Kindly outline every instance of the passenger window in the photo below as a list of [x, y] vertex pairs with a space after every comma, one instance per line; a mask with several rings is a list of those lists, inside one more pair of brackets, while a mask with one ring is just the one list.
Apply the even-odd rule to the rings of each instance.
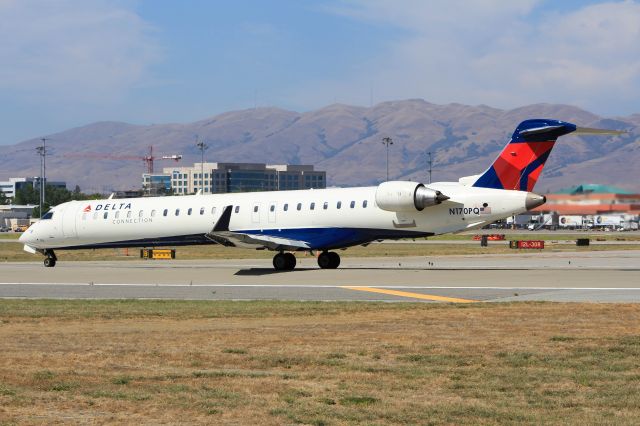
[[94, 212], [93, 217], [94, 220], [96, 220], [98, 216], [98, 212]]
[[238, 206], [236, 206], [235, 209], [235, 213], [239, 213], [239, 211], [240, 207]]
[[349, 207], [353, 209], [355, 206], [355, 201], [351, 201], [350, 205], [351, 206]]
[[200, 211], [200, 215], [204, 215], [205, 209], [204, 207], [201, 207]]
[[256, 206], [258, 205], [254, 206], [254, 211], [253, 209], [254, 213], [256, 213], [258, 212], [258, 206]]
[[363, 209], [364, 208], [367, 208], [368, 203], [367, 200], [364, 200], [362, 204]]
[[302, 207], [302, 205], [303, 204], [299, 203], [297, 205], [297, 210], [300, 211]]
[[315, 208], [315, 202], [312, 202], [310, 205], [310, 210], [314, 210]]
[[104, 212], [103, 218], [106, 219], [108, 218], [108, 212]]
[[323, 207], [323, 209], [327, 210], [328, 208], [328, 202], [324, 202]]
[[337, 209], [341, 209], [341, 205], [342, 205], [341, 201], [338, 201], [337, 204]]
[[194, 209], [190, 208], [188, 210], [188, 215], [191, 215], [192, 214], [192, 210]]
[[275, 205], [271, 205], [270, 208], [270, 212], [274, 212], [275, 210]]
[[83, 213], [82, 218], [83, 221], [86, 220], [87, 214], [85, 213]]
[[181, 209], [176, 209], [175, 212], [175, 216], [179, 216], [180, 210]]
[[163, 212], [163, 216], [165, 216], [165, 218], [168, 214], [168, 209], [164, 209]]
[[129, 210], [127, 213], [126, 217], [129, 218], [133, 217], [132, 216], [132, 212]]
[[151, 217], [155, 217], [156, 211], [157, 210], [152, 210], [150, 214]]
[[215, 215], [216, 211], [216, 207], [212, 207], [211, 212], [212, 215]]
[[284, 212], [285, 211], [288, 211], [288, 203], [285, 203], [283, 207]]
[[119, 217], [120, 211], [117, 211], [115, 214], [115, 219], [118, 219]]
[[142, 218], [144, 214], [143, 210], [140, 210], [139, 213], [139, 217]]

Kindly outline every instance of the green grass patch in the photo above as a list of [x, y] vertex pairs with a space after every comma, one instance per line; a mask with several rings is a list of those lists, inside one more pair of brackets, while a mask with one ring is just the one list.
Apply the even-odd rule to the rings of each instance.
[[234, 348], [226, 348], [222, 350], [223, 353], [234, 354], [239, 354], [244, 355], [242, 354], [247, 354], [247, 350], [246, 349]]
[[132, 377], [131, 376], [123, 375], [125, 376], [120, 376], [114, 377], [111, 381], [113, 384], [118, 385], [127, 385], [132, 381]]
[[349, 405], [366, 406], [374, 404], [379, 401], [378, 399], [370, 396], [362, 395], [351, 395], [340, 399], [340, 403], [344, 405]]

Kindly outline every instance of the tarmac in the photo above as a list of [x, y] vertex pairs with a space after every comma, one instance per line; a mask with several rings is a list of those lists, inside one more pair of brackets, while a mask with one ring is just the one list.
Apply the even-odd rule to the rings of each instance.
[[335, 270], [320, 270], [313, 257], [299, 256], [296, 270], [289, 272], [275, 272], [269, 259], [241, 260], [155, 260], [76, 262], [58, 261], [56, 268], [44, 268], [41, 262], [9, 262], [0, 264], [0, 298], [113, 299], [251, 300], [359, 301], [472, 303], [478, 302], [535, 301], [640, 303], [640, 250], [620, 250], [616, 251], [553, 252], [478, 256], [343, 258], [340, 268]]

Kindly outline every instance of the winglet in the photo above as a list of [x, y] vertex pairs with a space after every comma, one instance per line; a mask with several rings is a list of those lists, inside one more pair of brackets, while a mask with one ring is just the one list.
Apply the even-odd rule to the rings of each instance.
[[229, 205], [230, 206], [226, 206], [218, 221], [216, 223], [211, 233], [229, 231], [229, 227], [233, 206]]

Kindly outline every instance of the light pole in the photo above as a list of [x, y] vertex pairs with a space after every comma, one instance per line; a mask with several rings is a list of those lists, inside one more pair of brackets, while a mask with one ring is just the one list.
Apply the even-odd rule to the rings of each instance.
[[196, 138], [196, 146], [200, 149], [201, 153], [201, 165], [200, 183], [200, 188], [204, 193], [204, 152], [208, 147], [201, 139], [200, 141], [197, 135]]
[[428, 172], [429, 178], [428, 183], [431, 184], [432, 180], [432, 153], [430, 152], [428, 152]]
[[39, 207], [40, 219], [43, 215], [43, 207], [45, 203], [45, 193], [46, 171], [46, 142], [47, 138], [41, 138], [42, 146], [36, 147], [36, 151], [40, 157], [41, 161], [41, 167], [40, 176], [38, 180], [39, 182], [40, 195], [39, 200]]
[[[36, 151], [40, 157], [40, 162], [41, 164], [39, 177], [37, 177], [37, 181], [39, 186], [39, 215], [41, 219], [43, 214], [42, 212], [43, 198], [43, 187], [42, 183], [43, 167], [43, 160], [44, 156], [43, 154], [44, 152], [43, 147], [39, 146], [41, 147], [36, 147]], [[36, 181], [34, 178], [34, 186]]]
[[42, 209], [46, 202], [46, 157], [47, 153], [46, 148], [46, 144], [47, 138], [41, 138], [42, 144], [42, 176], [40, 184], [41, 188], [42, 205], [40, 213], [41, 218], [43, 214]]
[[393, 145], [393, 140], [389, 137], [384, 137], [382, 140], [382, 144], [386, 145], [386, 180], [389, 181], [389, 145]]

